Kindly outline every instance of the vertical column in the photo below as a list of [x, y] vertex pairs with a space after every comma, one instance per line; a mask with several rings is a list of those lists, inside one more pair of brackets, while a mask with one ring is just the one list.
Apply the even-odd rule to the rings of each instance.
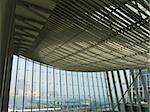
[[114, 112], [114, 104], [112, 95], [111, 90], [110, 81], [108, 73], [108, 70], [106, 73], [108, 85], [108, 87], [110, 95], [111, 102], [112, 110]]
[[123, 70], [124, 75], [127, 88], [127, 90], [130, 102], [130, 111], [133, 112], [133, 103], [131, 98], [129, 85], [126, 72], [127, 71]]
[[125, 99], [123, 94], [123, 90], [121, 80], [119, 70], [117, 70], [117, 74], [119, 82], [120, 89], [122, 98], [123, 98], [123, 111], [126, 112]]
[[12, 40], [14, 29], [13, 30], [14, 24], [14, 15], [15, 17], [14, 11], [15, 13], [16, 0], [0, 0], [1, 7], [0, 14], [0, 111], [5, 112], [9, 111], [8, 110], [9, 91], [10, 87], [11, 73], [12, 64], [13, 50], [13, 42]]
[[141, 102], [140, 97], [138, 93], [137, 84], [137, 79], [135, 79], [135, 75], [133, 70], [130, 70], [133, 82], [133, 84], [136, 94], [136, 99], [138, 103], [139, 112], [142, 112], [141, 106]]

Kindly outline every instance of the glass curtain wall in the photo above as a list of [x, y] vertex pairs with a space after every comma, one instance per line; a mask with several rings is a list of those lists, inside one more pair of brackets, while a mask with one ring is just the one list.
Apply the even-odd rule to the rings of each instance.
[[105, 79], [105, 73], [101, 72], [80, 72], [66, 71], [58, 69], [27, 59], [23, 57], [14, 56], [13, 59], [13, 64], [12, 75], [10, 92], [9, 107], [9, 111], [17, 112], [20, 111], [46, 111], [44, 112], [53, 111], [99, 111], [108, 109], [110, 104], [107, 92], [106, 84]]
[[[59, 69], [27, 59], [28, 58], [15, 56], [13, 58], [12, 76], [11, 79], [10, 95], [9, 102], [9, 112], [17, 112], [21, 111], [32, 112], [30, 111], [39, 112], [37, 111], [46, 112], [54, 111], [61, 112], [67, 112], [65, 111], [72, 112], [70, 111], [77, 112], [75, 111], [81, 112], [85, 111], [86, 112], [90, 111], [91, 112], [97, 112], [114, 110], [115, 111], [120, 111], [122, 112], [127, 111], [127, 106], [130, 105], [129, 111], [133, 112], [132, 111], [133, 105], [137, 99], [134, 98], [135, 91], [134, 82], [138, 87], [138, 91], [143, 99], [146, 98], [146, 95], [149, 95], [150, 89], [150, 75], [149, 70], [146, 69], [139, 72], [139, 70], [134, 70], [134, 76], [133, 78], [130, 70], [106, 71], [108, 72], [82, 72], [66, 71]], [[139, 73], [145, 78], [142, 79], [146, 82], [144, 86], [141, 80]], [[139, 106], [142, 105], [138, 102]], [[148, 91], [148, 93], [145, 92]]]

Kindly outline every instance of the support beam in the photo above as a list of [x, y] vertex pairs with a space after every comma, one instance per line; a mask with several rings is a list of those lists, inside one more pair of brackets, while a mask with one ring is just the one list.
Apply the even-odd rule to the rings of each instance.
[[46, 22], [34, 19], [28, 17], [24, 17], [17, 14], [15, 16], [16, 20], [17, 19], [24, 22], [27, 21], [28, 21], [42, 25], [46, 24], [44, 23]]
[[0, 0], [1, 9], [0, 12], [0, 112], [7, 112], [8, 110], [9, 93], [10, 85], [11, 76], [12, 60], [13, 48], [12, 37], [14, 30], [13, 31], [14, 23], [14, 15], [16, 3], [16, 0]]
[[28, 27], [15, 24], [15, 28], [21, 30], [29, 30], [34, 32], [38, 32], [41, 31], [33, 28]]
[[51, 13], [51, 10], [38, 5], [33, 4], [26, 1], [20, 1], [18, 0], [17, 3], [17, 5], [23, 5], [34, 8], [35, 9], [43, 12], [49, 14]]

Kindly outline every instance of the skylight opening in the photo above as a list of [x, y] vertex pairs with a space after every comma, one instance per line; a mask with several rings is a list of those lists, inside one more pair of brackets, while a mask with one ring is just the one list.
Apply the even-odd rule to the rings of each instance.
[[142, 6], [141, 4], [137, 3], [139, 8], [143, 11], [148, 15], [150, 16], [150, 11], [149, 11]]
[[130, 5], [129, 4], [125, 4], [127, 7], [135, 13], [139, 15], [138, 10]]
[[141, 28], [147, 32], [148, 32], [149, 35], [150, 33], [150, 31], [145, 28], [142, 26], [139, 27]]
[[107, 7], [103, 7], [110, 12], [113, 11]]
[[113, 14], [124, 21], [128, 24], [131, 25], [131, 23], [126, 20], [114, 12], [112, 12]]
[[125, 14], [118, 9], [116, 9], [117, 12], [121, 14], [125, 17], [127, 18], [134, 23], [137, 21], [135, 21]]

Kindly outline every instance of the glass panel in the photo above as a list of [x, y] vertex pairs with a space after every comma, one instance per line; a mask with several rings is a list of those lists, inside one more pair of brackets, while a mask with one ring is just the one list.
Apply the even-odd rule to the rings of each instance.
[[40, 75], [39, 70], [40, 66], [39, 68], [39, 63], [34, 63], [33, 74], [33, 84], [32, 82], [33, 86], [33, 90], [31, 91], [33, 91], [32, 102], [32, 108], [33, 110], [37, 109], [38, 110], [40, 105], [39, 102], [39, 73]]
[[46, 111], [47, 110], [46, 106], [47, 108], [47, 99], [46, 101], [47, 97], [47, 89], [46, 85], [47, 87], [46, 83], [47, 79], [46, 78], [46, 72], [47, 74], [46, 70], [46, 66], [45, 65], [41, 65], [40, 69], [41, 68], [40, 72], [41, 70], [41, 85], [39, 86], [41, 86], [40, 90], [41, 88], [40, 93], [40, 110], [42, 110]]
[[17, 79], [18, 74], [17, 76], [18, 67], [18, 63], [19, 61], [17, 56], [13, 56], [13, 61], [12, 70], [11, 74], [13, 74], [11, 77], [11, 83], [9, 97], [9, 111], [13, 111], [13, 107], [16, 105], [14, 105], [15, 101], [14, 103], [15, 99], [15, 92]]
[[23, 94], [24, 98], [23, 107], [24, 110], [29, 109], [31, 109], [31, 96], [32, 82], [32, 62], [30, 61], [26, 61], [26, 65], [25, 69], [26, 67], [25, 71], [26, 70], [25, 74], [24, 85], [24, 94], [23, 92], [24, 96]]

